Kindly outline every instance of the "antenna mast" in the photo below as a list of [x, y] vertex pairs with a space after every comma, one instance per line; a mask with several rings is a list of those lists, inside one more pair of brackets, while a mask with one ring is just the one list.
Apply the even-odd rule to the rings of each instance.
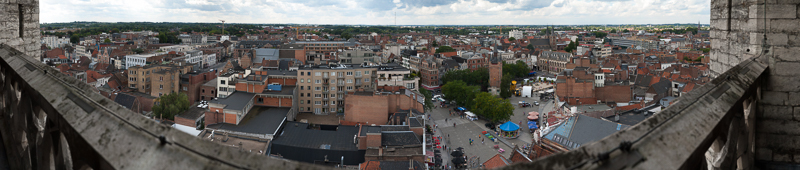
[[224, 33], [224, 29], [225, 27], [224, 26], [225, 20], [220, 20], [222, 19], [218, 20], [222, 22], [222, 35], [226, 35]]

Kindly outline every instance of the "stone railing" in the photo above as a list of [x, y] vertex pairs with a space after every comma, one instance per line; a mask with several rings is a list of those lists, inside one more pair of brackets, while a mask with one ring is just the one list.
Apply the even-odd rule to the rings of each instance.
[[320, 166], [285, 160], [239, 151], [235, 148], [229, 147], [203, 140], [141, 116], [94, 92], [90, 86], [74, 78], [65, 75], [20, 52], [0, 43], [0, 116], [0, 132], [11, 169], [49, 169], [53, 166], [57, 169], [239, 169], [329, 169]]
[[678, 102], [632, 127], [622, 130], [603, 139], [566, 152], [554, 154], [537, 160], [531, 163], [515, 164], [504, 169], [697, 169], [754, 169], [755, 119], [757, 101], [761, 100], [761, 88], [765, 81], [767, 65], [750, 59], [742, 62], [707, 84], [688, 93], [680, 98]]

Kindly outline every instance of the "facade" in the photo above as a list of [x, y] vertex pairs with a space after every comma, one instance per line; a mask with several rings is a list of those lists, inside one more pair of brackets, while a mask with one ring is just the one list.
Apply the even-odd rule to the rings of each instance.
[[559, 52], [547, 51], [543, 51], [537, 60], [539, 69], [542, 71], [546, 71], [553, 74], [556, 74], [560, 73], [566, 69], [569, 62], [570, 64], [573, 57], [573, 55], [569, 53]]
[[649, 40], [628, 39], [616, 38], [610, 38], [611, 44], [616, 46], [620, 46], [637, 49], [656, 50], [660, 49], [659, 48], [659, 42], [661, 41]]
[[154, 65], [149, 65], [145, 66], [135, 66], [128, 68], [128, 82], [129, 88], [133, 88], [140, 92], [148, 94], [152, 96], [157, 97], [171, 93], [180, 92], [180, 75], [191, 71], [192, 66]]
[[512, 30], [508, 33], [509, 38], [521, 39], [524, 38], [524, 34], [523, 31], [517, 30]]
[[430, 90], [438, 89], [440, 85], [440, 76], [439, 71], [440, 63], [436, 61], [433, 57], [427, 57], [419, 64], [420, 70], [419, 72], [420, 76], [420, 83], [423, 88]]
[[70, 43], [70, 38], [68, 37], [47, 36], [46, 36], [41, 38], [41, 43], [46, 45], [49, 48], [57, 48], [64, 47], [64, 45], [66, 45]]
[[380, 56], [376, 55], [375, 54], [372, 50], [361, 48], [355, 48], [357, 49], [347, 50], [338, 53], [338, 58], [341, 64], [361, 64], [367, 62], [374, 63], [378, 63], [382, 62]]
[[126, 55], [125, 58], [125, 68], [128, 69], [131, 67], [136, 66], [144, 66], [149, 64], [153, 62], [153, 57], [156, 56], [163, 54], [164, 53], [152, 53], [154, 54], [150, 54], [138, 55], [140, 54]]
[[[180, 75], [180, 92], [187, 94], [189, 101], [201, 101], [200, 93], [202, 85], [212, 80], [216, 79], [216, 75], [215, 72], [199, 72], [193, 71]], [[202, 99], [205, 100], [207, 99]]]
[[298, 69], [299, 74], [297, 76], [298, 80], [297, 84], [299, 88], [299, 112], [304, 112], [324, 115], [344, 111], [344, 95], [349, 92], [353, 92], [359, 90], [370, 91], [374, 91], [376, 86], [374, 81], [377, 77], [377, 67], [364, 67], [357, 65], [350, 66], [333, 64], [331, 65], [318, 65], [307, 67], [303, 67]]
[[378, 67], [377, 74], [378, 74], [377, 79], [377, 86], [402, 86], [410, 90], [415, 90], [419, 87], [416, 87], [418, 83], [420, 78], [418, 77], [411, 78], [410, 75], [411, 71], [395, 63], [392, 63]]
[[292, 44], [297, 44], [304, 45], [305, 52], [306, 51], [313, 51], [319, 53], [325, 53], [332, 52], [340, 50], [345, 50], [353, 48], [359, 45], [361, 43], [356, 42], [346, 41], [294, 41], [296, 42], [292, 42]]

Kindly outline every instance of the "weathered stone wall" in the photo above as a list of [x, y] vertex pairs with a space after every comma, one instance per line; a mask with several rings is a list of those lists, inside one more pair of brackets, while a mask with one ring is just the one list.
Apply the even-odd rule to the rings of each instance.
[[800, 163], [800, 117], [800, 59], [800, 9], [800, 0], [767, 0], [765, 9], [764, 0], [711, 0], [711, 33], [712, 41], [711, 62], [710, 66], [712, 75], [716, 76], [747, 58], [758, 57], [758, 61], [767, 63], [769, 67], [765, 84], [762, 88], [762, 96], [758, 106], [756, 137], [756, 160], [765, 165], [770, 161]]
[[[6, 44], [28, 55], [39, 59], [40, 55], [41, 33], [39, 29], [39, 0], [0, 0], [0, 43]], [[19, 17], [21, 13], [23, 17]], [[23, 22], [19, 22], [21, 18]]]

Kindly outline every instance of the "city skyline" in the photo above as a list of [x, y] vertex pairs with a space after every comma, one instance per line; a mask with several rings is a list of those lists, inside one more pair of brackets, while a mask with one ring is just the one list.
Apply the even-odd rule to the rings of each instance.
[[685, 1], [673, 0], [577, 0], [520, 1], [508, 0], [470, 0], [448, 1], [410, 1], [396, 0], [384, 3], [367, 0], [329, 1], [298, 1], [276, 0], [255, 1], [243, 0], [230, 1], [194, 0], [152, 0], [134, 1], [74, 0], [66, 1], [44, 0], [40, 7], [40, 22], [45, 23], [83, 21], [112, 22], [217, 22], [222, 19], [230, 23], [278, 24], [289, 23], [299, 24], [372, 25], [395, 25], [395, 12], [397, 25], [594, 25], [617, 24], [657, 24], [694, 23], [709, 24], [709, 0], [691, 0]]

